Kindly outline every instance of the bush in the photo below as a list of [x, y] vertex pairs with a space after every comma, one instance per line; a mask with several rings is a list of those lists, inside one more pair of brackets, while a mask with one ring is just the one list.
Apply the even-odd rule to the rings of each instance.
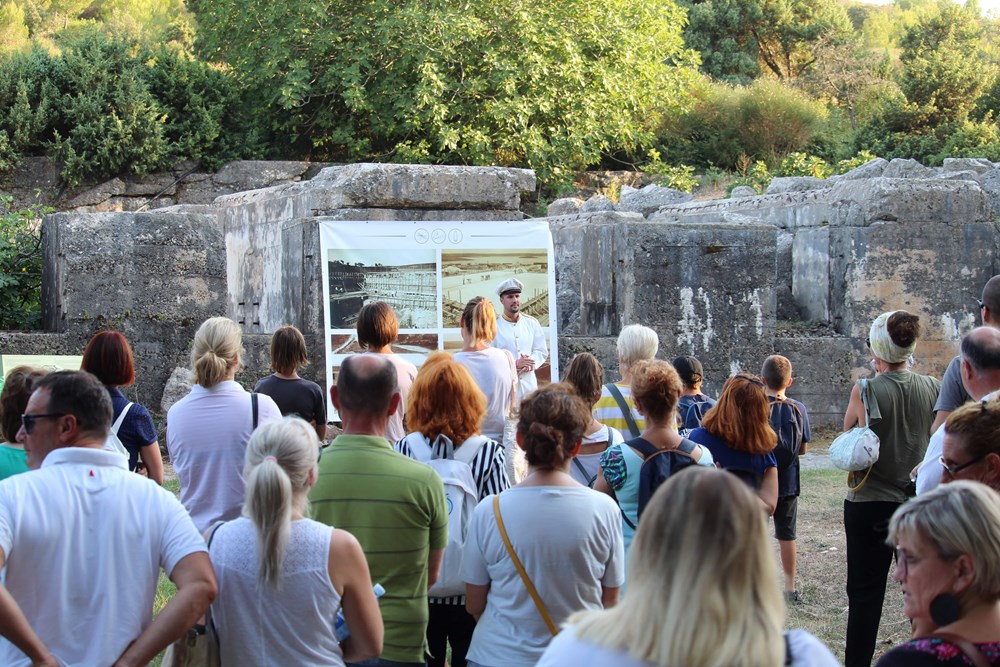
[[61, 176], [69, 185], [126, 174], [140, 175], [174, 166], [179, 160], [200, 160], [208, 169], [231, 159], [258, 154], [255, 126], [240, 111], [238, 90], [231, 77], [166, 46], [146, 47], [131, 39], [112, 38], [92, 30], [69, 42], [61, 55], [53, 56], [40, 48], [0, 60], [0, 109], [10, 109], [7, 113], [0, 112], [0, 167], [23, 156], [46, 154], [61, 163]]
[[668, 162], [737, 169], [741, 154], [775, 166], [790, 153], [804, 150], [823, 130], [828, 118], [828, 111], [824, 105], [803, 93], [780, 82], [760, 78], [748, 87], [735, 87], [712, 82], [700, 91], [691, 111], [667, 122], [660, 135], [660, 150]]
[[654, 184], [689, 193], [700, 183], [694, 175], [694, 167], [684, 165], [674, 166], [663, 163], [658, 152], [653, 150], [651, 154], [652, 161], [640, 168]]
[[39, 329], [41, 321], [41, 282], [42, 260], [41, 237], [41, 217], [53, 210], [45, 207], [35, 206], [25, 210], [12, 210], [13, 199], [9, 196], [0, 196], [0, 330]]
[[778, 176], [807, 176], [819, 178], [827, 178], [833, 173], [833, 169], [826, 161], [816, 156], [800, 152], [796, 152], [789, 155], [784, 159], [774, 174]]

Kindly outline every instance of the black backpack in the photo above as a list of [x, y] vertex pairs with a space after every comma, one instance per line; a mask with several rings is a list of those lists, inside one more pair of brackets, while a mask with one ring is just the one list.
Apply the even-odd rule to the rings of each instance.
[[[643, 462], [640, 469], [638, 491], [638, 506], [637, 517], [641, 518], [643, 512], [653, 494], [660, 485], [673, 474], [681, 470], [696, 464], [692, 456], [696, 443], [684, 438], [675, 450], [661, 450], [650, 443], [641, 438], [636, 438], [624, 444], [643, 454]], [[627, 524], [634, 529], [636, 527], [622, 511], [622, 515]]]

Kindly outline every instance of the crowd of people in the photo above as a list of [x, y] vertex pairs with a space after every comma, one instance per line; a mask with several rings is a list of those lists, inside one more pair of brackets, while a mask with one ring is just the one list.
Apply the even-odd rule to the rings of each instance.
[[[369, 302], [358, 315], [358, 340], [364, 352], [344, 359], [330, 394], [341, 430], [326, 447], [327, 400], [320, 386], [297, 375], [309, 360], [303, 333], [287, 325], [272, 334], [271, 373], [248, 392], [236, 380], [243, 356], [240, 325], [225, 317], [210, 318], [197, 329], [190, 354], [195, 386], [167, 411], [165, 448], [180, 483], [179, 499], [163, 488], [164, 464], [152, 415], [120, 391], [136, 380], [132, 348], [121, 332], [99, 331], [86, 346], [81, 371], [48, 371], [22, 366], [9, 371], [0, 396], [0, 665], [143, 665], [165, 651], [164, 665], [183, 664], [185, 650], [214, 648], [223, 665], [342, 665], [514, 667], [826, 666], [839, 664], [828, 647], [804, 630], [786, 629], [786, 605], [804, 602], [796, 582], [796, 532], [801, 463], [812, 436], [806, 406], [785, 394], [795, 381], [791, 361], [780, 354], [764, 358], [758, 373], [736, 373], [724, 380], [718, 398], [704, 394], [705, 367], [690, 354], [661, 361], [656, 331], [636, 323], [623, 327], [617, 341], [617, 383], [591, 353], [576, 354], [558, 383], [537, 382], [549, 354], [537, 320], [520, 311], [521, 283], [509, 278], [496, 287], [502, 313], [485, 297], [472, 298], [461, 315], [462, 350], [431, 353], [418, 368], [392, 350], [400, 325], [388, 304]], [[942, 381], [911, 370], [922, 326], [918, 316], [898, 309], [877, 316], [865, 341], [874, 375], [854, 384], [842, 427], [868, 424], [881, 441], [877, 462], [849, 477], [842, 515], [846, 539], [848, 618], [844, 648], [847, 667], [872, 666], [890, 567], [901, 588], [913, 638], [881, 656], [877, 665], [1000, 665], [1000, 315], [999, 276], [987, 282], [980, 304], [983, 325], [965, 336]], [[161, 568], [177, 590], [154, 618], [153, 598]], [[779, 548], [776, 562], [767, 530], [771, 519]]]

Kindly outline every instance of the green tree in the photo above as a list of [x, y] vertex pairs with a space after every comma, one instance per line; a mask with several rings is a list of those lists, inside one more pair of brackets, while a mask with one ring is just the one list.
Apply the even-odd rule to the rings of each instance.
[[0, 53], [21, 50], [30, 45], [29, 30], [25, 22], [25, 14], [22, 8], [11, 0], [0, 5]]
[[800, 76], [810, 69], [816, 61], [815, 45], [824, 39], [837, 41], [851, 35], [853, 27], [843, 6], [834, 0], [688, 0], [690, 22], [685, 32], [687, 44], [702, 54], [702, 71], [716, 78], [734, 83], [745, 83], [764, 71], [777, 78], [788, 79]]
[[270, 115], [272, 132], [318, 159], [355, 159], [511, 165], [535, 168], [543, 182], [566, 179], [569, 171], [595, 163], [607, 152], [651, 143], [657, 119], [682, 107], [697, 64], [696, 55], [683, 47], [681, 32], [685, 14], [670, 0], [521, 0], [499, 3], [483, 0], [306, 0], [296, 3], [244, 2], [240, 0], [202, 0], [191, 5], [198, 19], [201, 53], [230, 67], [244, 83], [258, 111]]

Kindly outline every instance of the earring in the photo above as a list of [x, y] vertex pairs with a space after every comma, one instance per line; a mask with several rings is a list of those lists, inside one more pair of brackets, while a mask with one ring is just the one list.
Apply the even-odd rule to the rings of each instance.
[[961, 608], [958, 600], [952, 593], [942, 593], [937, 596], [931, 601], [929, 610], [932, 619], [938, 627], [943, 627], [951, 624], [957, 621], [961, 615]]

